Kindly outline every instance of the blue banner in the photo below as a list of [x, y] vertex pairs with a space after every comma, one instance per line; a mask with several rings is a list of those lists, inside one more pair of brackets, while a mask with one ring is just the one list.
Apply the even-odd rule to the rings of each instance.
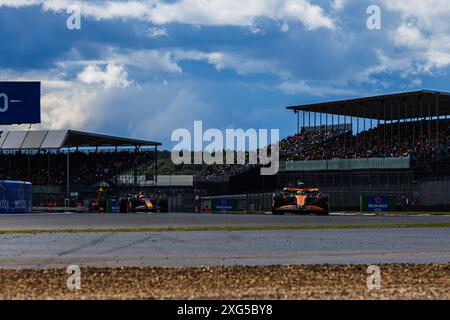
[[40, 82], [0, 82], [0, 125], [17, 124], [40, 123], [41, 119], [40, 112], [41, 107], [40, 103], [41, 91], [41, 86]]
[[368, 211], [371, 212], [384, 212], [389, 211], [389, 200], [388, 196], [368, 196]]
[[233, 208], [233, 204], [232, 200], [226, 200], [222, 199], [222, 200], [217, 199], [216, 201], [215, 208], [217, 210], [225, 211], [226, 210], [232, 210]]
[[0, 214], [11, 213], [32, 213], [32, 186], [30, 182], [14, 181], [6, 181], [0, 180]]
[[111, 199], [111, 213], [119, 213], [119, 203], [117, 199]]

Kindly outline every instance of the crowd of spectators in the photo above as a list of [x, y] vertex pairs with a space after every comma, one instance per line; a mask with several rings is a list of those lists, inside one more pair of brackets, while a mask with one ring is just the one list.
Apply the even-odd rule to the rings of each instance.
[[[399, 157], [410, 157], [413, 162], [418, 164], [433, 160], [439, 156], [450, 155], [450, 120], [441, 119], [437, 125], [435, 121], [422, 121], [385, 124], [366, 130], [354, 135], [350, 129], [340, 128], [319, 127], [315, 129], [303, 130], [298, 134], [286, 138], [280, 141], [279, 148], [281, 161], [297, 161], [343, 159]], [[230, 176], [239, 173], [245, 168], [254, 167], [248, 164], [246, 165], [217, 165], [209, 166], [203, 174], [207, 177]]]
[[[235, 156], [235, 164], [215, 164], [207, 166], [201, 174], [209, 179], [213, 179], [217, 177], [231, 176], [245, 172], [257, 166], [257, 164], [253, 164], [249, 163], [249, 154], [247, 151], [245, 154], [245, 164], [237, 164], [237, 160]], [[225, 158], [224, 161], [225, 163]]]
[[339, 134], [332, 135], [321, 143], [310, 144], [307, 139], [304, 139], [303, 133], [283, 140], [285, 143], [280, 153], [282, 160], [293, 161], [318, 160], [387, 157], [405, 157], [409, 156], [415, 161], [424, 161], [432, 159], [438, 154], [443, 155], [448, 153], [450, 145], [450, 122], [446, 120], [441, 120], [437, 126], [436, 121], [426, 122], [407, 122], [381, 125], [355, 135], [350, 132], [343, 132]]
[[281, 140], [279, 146], [280, 154], [284, 160], [295, 160], [307, 154], [309, 150], [328, 141], [334, 141], [338, 137], [350, 132], [351, 131], [340, 128], [333, 128], [321, 127], [314, 130], [302, 130], [300, 133]]

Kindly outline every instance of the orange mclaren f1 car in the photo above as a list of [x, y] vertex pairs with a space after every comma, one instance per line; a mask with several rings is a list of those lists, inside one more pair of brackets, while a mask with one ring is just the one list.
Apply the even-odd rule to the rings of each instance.
[[305, 214], [314, 213], [318, 215], [329, 215], [329, 196], [325, 194], [320, 193], [319, 189], [315, 188], [292, 188], [288, 187], [279, 192], [274, 194], [272, 201], [272, 213], [275, 215], [281, 215], [286, 213]]

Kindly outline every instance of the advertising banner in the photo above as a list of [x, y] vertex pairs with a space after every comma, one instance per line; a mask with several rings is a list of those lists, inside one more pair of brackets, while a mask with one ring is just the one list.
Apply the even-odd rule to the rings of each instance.
[[15, 213], [32, 213], [32, 184], [28, 182], [16, 181], [10, 181], [0, 180], [0, 214]]
[[212, 210], [215, 211], [227, 211], [236, 210], [237, 204], [237, 202], [233, 200], [229, 199], [216, 199], [212, 201]]
[[382, 212], [395, 211], [396, 204], [397, 198], [393, 196], [379, 195], [370, 195], [368, 196], [363, 196], [362, 199], [361, 208], [363, 212]]
[[41, 86], [40, 82], [0, 82], [0, 125], [19, 124], [25, 124], [40, 123], [41, 119], [40, 111]]
[[368, 196], [368, 211], [371, 212], [383, 212], [388, 211], [389, 207], [389, 203], [388, 198], [387, 196]]

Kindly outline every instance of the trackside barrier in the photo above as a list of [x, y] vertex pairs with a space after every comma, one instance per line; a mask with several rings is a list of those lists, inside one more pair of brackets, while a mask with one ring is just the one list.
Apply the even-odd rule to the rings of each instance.
[[194, 212], [195, 210], [195, 196], [192, 194], [182, 194], [178, 195], [172, 195], [168, 196], [169, 212]]
[[[320, 191], [330, 196], [330, 204], [331, 210], [376, 211], [385, 211], [380, 208], [387, 202], [386, 211], [398, 211], [415, 205], [416, 201], [412, 193], [402, 191], [394, 192], [389, 192], [382, 188], [369, 190], [365, 187], [353, 187], [353, 190], [325, 188]], [[212, 213], [257, 212], [271, 212], [273, 193], [262, 193], [260, 194], [234, 195], [203, 197], [201, 199], [201, 212], [203, 213], [209, 209]], [[378, 207], [372, 204], [369, 207], [369, 199], [373, 202], [373, 196], [381, 195], [381, 199]]]
[[209, 211], [212, 213], [220, 213], [243, 212], [270, 211], [271, 207], [272, 197], [273, 193], [263, 193], [261, 194], [233, 195], [218, 196], [204, 197], [200, 198], [201, 204], [201, 212]]
[[0, 214], [17, 213], [32, 213], [32, 185], [30, 182], [16, 181], [12, 181], [0, 180]]

